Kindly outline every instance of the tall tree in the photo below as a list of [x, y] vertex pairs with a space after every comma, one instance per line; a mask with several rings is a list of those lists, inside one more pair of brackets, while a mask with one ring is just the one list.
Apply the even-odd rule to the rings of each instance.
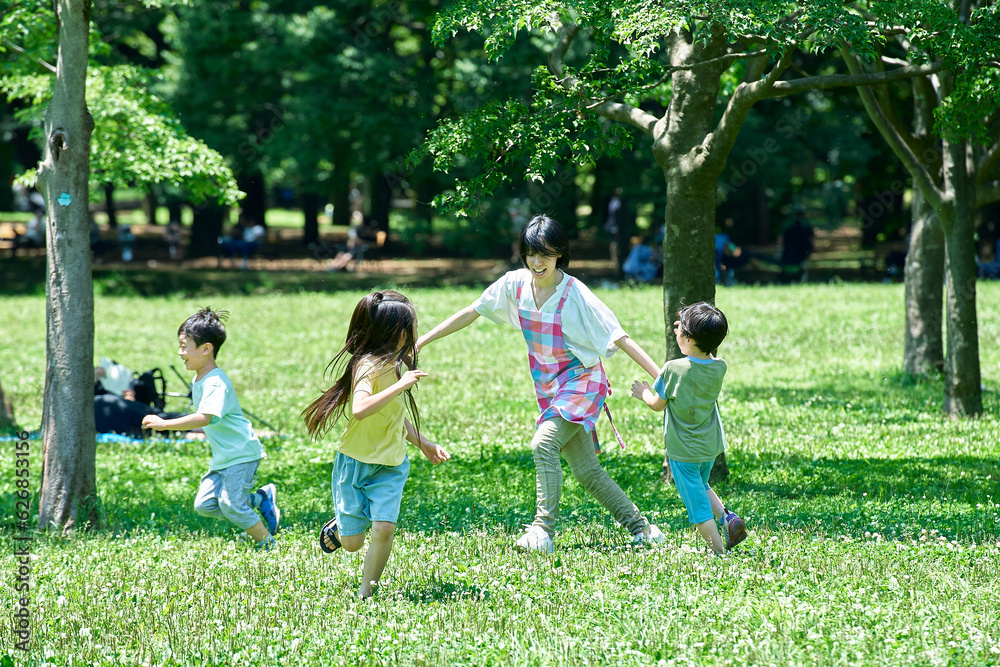
[[0, 385], [0, 433], [6, 434], [10, 433], [16, 429], [16, 425], [13, 408], [3, 391], [2, 385]]
[[[872, 66], [865, 65], [846, 45], [841, 53], [853, 73], [884, 70], [886, 64], [912, 66], [912, 62], [938, 56], [948, 67], [913, 82], [914, 118], [911, 129], [900, 119], [886, 86], [857, 90], [875, 126], [909, 172], [919, 194], [914, 201], [914, 230], [906, 271], [906, 345], [903, 368], [916, 373], [940, 366], [942, 265], [947, 278], [945, 304], [947, 326], [945, 411], [952, 416], [979, 415], [982, 407], [976, 300], [975, 210], [1000, 199], [1000, 133], [997, 120], [1000, 110], [1000, 14], [995, 5], [956, 1], [950, 9], [939, 4], [926, 14], [914, 41], [899, 36], [891, 45], [905, 60], [882, 48]], [[900, 18], [891, 3], [874, 6], [868, 17], [888, 34], [894, 34]]]
[[[534, 97], [529, 105], [516, 100], [488, 100], [468, 114], [438, 126], [415, 159], [430, 155], [439, 169], [451, 170], [457, 153], [480, 161], [481, 173], [457, 184], [455, 192], [438, 200], [445, 207], [468, 208], [508, 177], [509, 166], [527, 163], [526, 175], [535, 180], [550, 172], [563, 151], [582, 164], [603, 153], [617, 154], [622, 143], [632, 141], [625, 127], [641, 131], [666, 182], [664, 261], [664, 314], [667, 333], [681, 303], [714, 299], [714, 233], [717, 183], [749, 111], [759, 101], [811, 90], [885, 82], [938, 71], [944, 64], [931, 63], [857, 75], [838, 74], [827, 64], [813, 75], [801, 71], [800, 56], [851, 42], [870, 58], [883, 35], [851, 6], [829, 0], [806, 2], [771, 1], [756, 3], [752, 12], [741, 2], [562, 2], [490, 4], [464, 0], [442, 14], [434, 30], [442, 43], [462, 28], [488, 30], [487, 55], [499, 59], [525, 28], [539, 32], [549, 46], [547, 66], [536, 73]], [[672, 336], [666, 335], [669, 357], [679, 354]], [[787, 78], [794, 71], [804, 75]]]
[[[748, 5], [740, 0], [653, 2], [634, 0], [603, 0], [491, 3], [478, 0], [460, 0], [440, 16], [434, 32], [442, 43], [462, 29], [489, 31], [487, 55], [499, 59], [524, 29], [538, 31], [549, 46], [548, 62], [536, 74], [534, 97], [529, 105], [516, 100], [488, 101], [472, 112], [436, 128], [414, 160], [430, 154], [439, 170], [450, 170], [458, 153], [479, 161], [481, 172], [439, 200], [443, 206], [469, 207], [504, 180], [511, 165], [527, 162], [526, 176], [536, 179], [552, 172], [559, 152], [565, 151], [581, 164], [603, 153], [618, 151], [620, 141], [630, 141], [625, 127], [641, 131], [666, 182], [663, 300], [667, 357], [680, 356], [669, 330], [682, 303], [714, 300], [714, 238], [717, 184], [748, 113], [758, 101], [812, 90], [874, 84], [931, 74], [945, 68], [942, 62], [909, 65], [882, 72], [842, 74], [828, 67], [811, 74], [801, 69], [801, 55], [835, 48], [848, 41], [866, 59], [873, 59], [884, 34], [853, 5], [834, 0], [769, 0]], [[901, 28], [905, 33], [917, 27], [922, 0], [903, 3], [912, 14]], [[717, 473], [727, 473], [723, 459]]]
[[[287, 76], [284, 67], [286, 53], [282, 49], [281, 33], [284, 17], [280, 10], [272, 11], [270, 5], [242, 0], [233, 3], [216, 0], [205, 0], [175, 7], [176, 23], [166, 41], [177, 64], [164, 86], [169, 89], [168, 100], [189, 133], [225, 156], [241, 187], [246, 188], [247, 196], [241, 204], [247, 216], [264, 225], [267, 206], [266, 175], [271, 167], [269, 153], [265, 148], [286, 126], [280, 105], [282, 77]], [[196, 216], [189, 251], [195, 255], [214, 254], [216, 248], [218, 211]]]
[[[159, 101], [134, 83], [145, 81], [130, 69], [90, 67], [91, 0], [57, 0], [52, 7], [40, 2], [22, 4], [0, 18], [0, 27], [5, 37], [0, 47], [21, 57], [0, 63], [4, 75], [0, 87], [10, 96], [34, 103], [25, 114], [45, 112], [44, 155], [36, 174], [47, 203], [47, 357], [42, 430], [44, 445], [38, 521], [41, 528], [68, 529], [95, 526], [99, 520], [95, 465], [96, 447], [93, 398], [94, 317], [88, 210], [93, 166], [101, 169], [96, 182], [145, 182], [166, 180], [189, 185], [198, 197], [211, 193], [235, 201], [238, 194], [231, 173], [222, 166], [220, 157], [186, 136]], [[100, 108], [97, 133], [90, 108]], [[88, 85], [97, 96], [88, 101]]]
[[96, 524], [98, 519], [95, 462], [96, 446], [92, 391], [87, 389], [92, 383], [94, 312], [89, 235], [89, 208], [90, 141], [94, 123], [86, 102], [90, 0], [56, 0], [55, 12], [58, 28], [58, 45], [54, 89], [46, 114], [44, 158], [38, 167], [38, 179], [47, 203], [47, 262], [49, 269], [47, 287], [47, 358], [42, 429], [44, 445], [41, 497], [39, 503], [39, 525], [71, 528], [76, 524]]

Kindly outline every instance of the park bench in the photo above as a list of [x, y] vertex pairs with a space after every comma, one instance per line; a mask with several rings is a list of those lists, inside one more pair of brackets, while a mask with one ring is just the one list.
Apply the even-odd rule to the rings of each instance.
[[13, 256], [13, 254], [15, 247], [15, 241], [19, 232], [15, 225], [11, 224], [2, 224], [0, 227], [0, 250], [9, 250]]
[[[310, 244], [313, 259], [319, 262], [340, 259], [345, 265], [341, 268], [345, 268], [352, 263], [353, 268], [348, 270], [365, 270], [377, 272], [380, 266], [381, 251], [387, 240], [387, 232], [380, 230], [376, 230], [374, 239], [367, 241], [356, 240], [354, 243], [338, 242], [332, 239], [326, 239], [320, 238], [317, 242]], [[349, 259], [344, 257], [345, 253], [350, 255]]]

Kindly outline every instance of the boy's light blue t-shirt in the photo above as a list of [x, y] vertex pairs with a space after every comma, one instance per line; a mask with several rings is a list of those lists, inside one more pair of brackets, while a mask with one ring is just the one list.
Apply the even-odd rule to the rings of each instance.
[[197, 412], [211, 416], [211, 423], [203, 428], [211, 447], [212, 455], [209, 471], [218, 471], [234, 465], [258, 460], [266, 456], [250, 422], [243, 413], [231, 381], [221, 368], [215, 368], [204, 376], [201, 380], [195, 380], [192, 384], [192, 398]]
[[722, 359], [702, 360], [687, 357], [668, 361], [661, 370], [652, 388], [659, 397], [667, 401], [664, 422], [664, 438], [667, 457], [675, 461], [687, 463], [700, 463], [711, 461], [725, 450], [725, 437], [717, 404], [727, 366]]

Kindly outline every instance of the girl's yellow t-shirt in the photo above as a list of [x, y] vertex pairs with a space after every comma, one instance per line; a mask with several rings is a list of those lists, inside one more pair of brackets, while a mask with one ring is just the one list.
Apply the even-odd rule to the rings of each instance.
[[406, 442], [404, 394], [399, 392], [382, 410], [358, 421], [352, 417], [354, 393], [360, 390], [376, 394], [392, 386], [398, 379], [393, 365], [377, 365], [370, 360], [362, 359], [356, 367], [352, 392], [347, 411], [349, 421], [342, 435], [339, 450], [343, 454], [364, 463], [394, 466], [402, 464], [406, 456]]

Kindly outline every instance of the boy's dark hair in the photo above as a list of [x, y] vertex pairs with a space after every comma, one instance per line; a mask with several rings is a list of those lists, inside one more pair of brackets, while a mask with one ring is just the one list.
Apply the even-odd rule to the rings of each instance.
[[520, 239], [520, 258], [523, 265], [527, 266], [526, 258], [528, 254], [537, 254], [545, 256], [560, 256], [556, 263], [556, 268], [563, 269], [568, 265], [570, 259], [568, 238], [562, 227], [555, 221], [544, 215], [537, 215], [532, 218], [521, 232]]
[[707, 354], [714, 354], [728, 333], [728, 322], [722, 311], [716, 307], [706, 302], [699, 302], [683, 308], [679, 311], [678, 316], [682, 333], [691, 338], [699, 350]]
[[213, 348], [213, 358], [216, 358], [219, 351], [226, 339], [226, 332], [224, 324], [229, 315], [228, 311], [220, 310], [213, 310], [206, 306], [187, 319], [178, 329], [178, 336], [183, 333], [185, 337], [193, 341], [197, 347], [210, 342]]

